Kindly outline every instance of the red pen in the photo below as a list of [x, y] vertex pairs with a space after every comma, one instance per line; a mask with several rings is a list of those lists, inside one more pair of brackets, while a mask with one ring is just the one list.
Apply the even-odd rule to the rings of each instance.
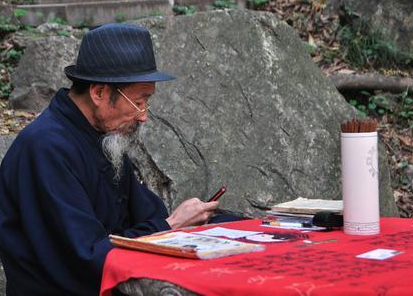
[[208, 200], [208, 202], [215, 201], [219, 199], [226, 191], [226, 188], [224, 187], [222, 187], [217, 193]]

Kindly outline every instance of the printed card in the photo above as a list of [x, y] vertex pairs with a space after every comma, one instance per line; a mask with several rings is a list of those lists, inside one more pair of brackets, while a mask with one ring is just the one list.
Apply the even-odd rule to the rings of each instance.
[[390, 258], [403, 252], [400, 251], [387, 249], [376, 249], [371, 251], [355, 256], [358, 258], [370, 259], [379, 260], [385, 260]]

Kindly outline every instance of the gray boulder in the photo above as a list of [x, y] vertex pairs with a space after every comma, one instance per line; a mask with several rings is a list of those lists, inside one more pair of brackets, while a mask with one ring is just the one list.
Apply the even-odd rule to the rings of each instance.
[[48, 104], [56, 90], [61, 87], [69, 87], [71, 83], [66, 77], [62, 71], [64, 67], [74, 62], [78, 46], [81, 42], [77, 38], [61, 36], [42, 36], [40, 37], [26, 38], [25, 43], [25, 53], [21, 59], [18, 67], [12, 77], [12, 82], [14, 89], [9, 98], [9, 103], [12, 108], [19, 109], [25, 109], [38, 112], [44, 109]]
[[[324, 76], [311, 60], [306, 48], [294, 30], [272, 14], [241, 10], [193, 14], [189, 16], [139, 22], [150, 29], [155, 44], [159, 68], [168, 70], [179, 78], [172, 82], [158, 84], [157, 93], [152, 101], [151, 120], [144, 124], [140, 131], [135, 150], [130, 153], [137, 167], [139, 177], [164, 198], [170, 209], [175, 208], [187, 196], [198, 196], [205, 200], [224, 184], [229, 189], [221, 201], [222, 210], [254, 216], [262, 216], [262, 210], [274, 204], [302, 196], [312, 198], [337, 199], [341, 198], [339, 143], [339, 124], [347, 118], [354, 116], [354, 111]], [[381, 167], [382, 177], [381, 189], [382, 215], [398, 215], [391, 190], [387, 165], [384, 160]]]
[[[147, 26], [151, 31], [159, 68], [176, 75], [178, 80], [157, 84], [157, 92], [152, 101], [151, 120], [143, 125], [131, 156], [137, 168], [138, 177], [162, 197], [171, 211], [187, 196], [198, 196], [205, 200], [224, 184], [229, 189], [221, 201], [221, 209], [258, 217], [270, 205], [299, 197], [341, 199], [339, 144], [339, 124], [347, 118], [354, 116], [354, 111], [323, 75], [310, 58], [306, 48], [294, 30], [272, 14], [243, 10], [198, 13], [190, 16], [145, 19], [135, 23]], [[13, 79], [15, 88], [12, 100], [16, 107], [21, 102], [28, 102], [34, 93], [39, 96], [36, 110], [43, 109], [54, 91], [60, 87], [71, 85], [61, 70], [75, 60], [79, 39], [49, 36], [27, 42], [26, 52]], [[381, 154], [381, 202], [383, 215], [398, 215], [391, 191], [386, 155]]]

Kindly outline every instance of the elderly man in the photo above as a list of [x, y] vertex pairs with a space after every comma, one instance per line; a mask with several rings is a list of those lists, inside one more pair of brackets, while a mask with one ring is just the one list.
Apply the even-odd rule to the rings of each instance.
[[82, 39], [76, 65], [65, 67], [65, 73], [73, 82], [71, 89], [60, 89], [44, 112], [19, 134], [3, 160], [0, 173], [0, 251], [7, 279], [7, 295], [35, 296], [40, 295], [98, 295], [105, 256], [113, 248], [108, 238], [109, 233], [134, 237], [185, 226], [202, 224], [208, 221], [218, 206], [218, 201], [204, 203], [197, 198], [187, 199], [169, 216], [161, 199], [136, 180], [131, 163], [126, 154], [131, 142], [131, 135], [141, 123], [147, 120], [148, 101], [155, 90], [155, 82], [174, 79], [167, 74], [157, 71], [150, 36], [147, 30], [136, 26], [121, 24], [107, 24], [91, 31]]

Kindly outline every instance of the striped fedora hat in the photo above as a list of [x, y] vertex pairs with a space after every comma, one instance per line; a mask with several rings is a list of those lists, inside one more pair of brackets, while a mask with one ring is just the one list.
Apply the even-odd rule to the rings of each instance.
[[156, 65], [151, 38], [148, 30], [145, 28], [127, 24], [106, 24], [90, 31], [83, 37], [75, 65], [65, 67], [64, 71], [67, 77], [72, 80], [80, 80], [88, 82], [119, 83], [147, 82], [166, 81], [175, 78], [157, 70]]

